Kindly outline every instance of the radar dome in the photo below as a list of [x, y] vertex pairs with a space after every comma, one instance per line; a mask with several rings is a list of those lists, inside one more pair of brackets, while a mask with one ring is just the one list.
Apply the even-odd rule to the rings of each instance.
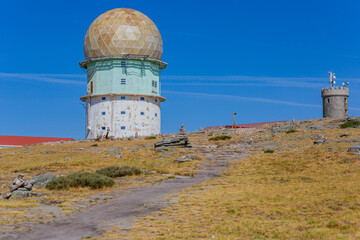
[[124, 8], [119, 8], [108, 11], [99, 16], [91, 25], [87, 31], [84, 42], [84, 51], [85, 59], [88, 60], [95, 58], [112, 57], [120, 57], [127, 54], [144, 56], [147, 55], [150, 59], [161, 60], [163, 51], [163, 45], [161, 36], [159, 30], [150, 18], [138, 11]]

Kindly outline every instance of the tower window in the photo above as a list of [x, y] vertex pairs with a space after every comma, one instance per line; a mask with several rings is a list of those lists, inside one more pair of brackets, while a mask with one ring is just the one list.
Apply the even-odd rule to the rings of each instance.
[[127, 98], [125, 96], [121, 96], [120, 98], [121, 100], [125, 100]]
[[126, 79], [121, 79], [121, 85], [125, 85], [126, 83]]
[[327, 102], [330, 103], [330, 99], [328, 97]]
[[155, 102], [158, 102], [158, 99], [155, 99]]
[[347, 98], [344, 98], [344, 102], [347, 103]]
[[155, 113], [155, 117], [159, 116], [157, 115], [159, 114]]
[[127, 128], [125, 126], [121, 126], [121, 130], [125, 130]]
[[153, 79], [152, 83], [152, 87], [157, 88], [157, 81], [154, 81]]
[[140, 100], [143, 101], [146, 99], [144, 97], [140, 97]]
[[93, 82], [91, 80], [90, 87], [91, 93], [93, 93]]
[[102, 112], [102, 115], [106, 115], [106, 112]]
[[101, 100], [106, 100], [106, 97], [102, 97]]
[[100, 129], [105, 130], [106, 130], [106, 127], [103, 127]]
[[139, 113], [142, 115], [144, 115], [144, 112]]
[[122, 61], [121, 63], [121, 67], [124, 68], [126, 68], [127, 65], [125, 61]]
[[121, 111], [121, 115], [124, 115], [126, 112], [125, 111]]

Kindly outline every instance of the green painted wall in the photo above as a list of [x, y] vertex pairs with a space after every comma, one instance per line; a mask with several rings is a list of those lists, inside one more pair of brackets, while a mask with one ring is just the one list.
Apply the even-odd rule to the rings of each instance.
[[[153, 95], [160, 96], [160, 68], [159, 63], [149, 62], [151, 61], [133, 60], [121, 60], [109, 59], [111, 60], [106, 60], [91, 62], [87, 64], [87, 76], [88, 74], [87, 91], [89, 95], [97, 95], [113, 93], [124, 94], [136, 94]], [[121, 84], [121, 79], [126, 79], [126, 84]], [[93, 92], [91, 92], [91, 82], [93, 82]], [[153, 87], [153, 81], [156, 81], [156, 87]], [[126, 62], [126, 67], [121, 63]]]

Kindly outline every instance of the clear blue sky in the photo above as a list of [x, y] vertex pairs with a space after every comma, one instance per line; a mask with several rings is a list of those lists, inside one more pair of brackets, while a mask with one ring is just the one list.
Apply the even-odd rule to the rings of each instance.
[[243, 123], [282, 120], [322, 118], [320, 90], [328, 85], [328, 70], [334, 70], [340, 83], [350, 81], [349, 115], [360, 116], [360, 22], [359, 17], [360, 1], [355, 0], [341, 1], [324, 0], [284, 1], [250, 0], [196, 1], [192, 0], [172, 1], [125, 0], [83, 1], [42, 1], [14, 0], [2, 2], [0, 10], [0, 135], [46, 136], [84, 138], [85, 124], [85, 111], [79, 98], [86, 94], [86, 76], [77, 63], [83, 60], [83, 40], [87, 29], [95, 18], [107, 10], [124, 7], [136, 9], [149, 16], [159, 28], [164, 42], [164, 61], [170, 63], [162, 76], [162, 91], [167, 100], [162, 106], [162, 132], [177, 132], [182, 122], [187, 130], [194, 130], [202, 127], [232, 123], [232, 113], [237, 112], [237, 123]]

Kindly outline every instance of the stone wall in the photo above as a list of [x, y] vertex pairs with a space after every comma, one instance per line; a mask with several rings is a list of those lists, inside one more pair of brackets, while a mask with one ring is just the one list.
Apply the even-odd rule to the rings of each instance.
[[323, 88], [321, 94], [323, 101], [323, 117], [326, 118], [344, 118], [348, 117], [348, 107], [349, 89], [345, 87], [336, 87], [334, 88]]

